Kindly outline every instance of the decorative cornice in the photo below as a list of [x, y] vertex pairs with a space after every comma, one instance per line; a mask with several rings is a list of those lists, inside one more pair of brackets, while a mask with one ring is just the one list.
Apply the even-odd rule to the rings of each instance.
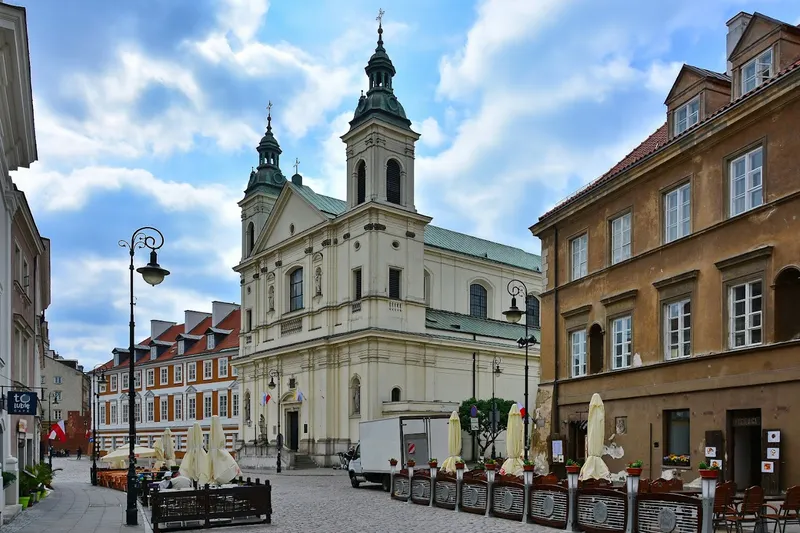
[[601, 299], [600, 302], [605, 306], [629, 299], [635, 298], [638, 293], [638, 289], [634, 289], [627, 291], [614, 295]]
[[740, 265], [740, 264], [758, 259], [764, 259], [772, 256], [773, 249], [773, 245], [766, 245], [750, 251], [716, 262], [715, 265], [718, 270], [725, 270]]
[[694, 270], [690, 271], [673, 276], [660, 280], [653, 282], [652, 285], [657, 289], [661, 289], [680, 283], [691, 280], [695, 280], [699, 274], [699, 270]]
[[562, 312], [561, 316], [566, 319], [583, 314], [586, 314], [590, 312], [592, 308], [592, 304], [589, 304], [573, 309]]

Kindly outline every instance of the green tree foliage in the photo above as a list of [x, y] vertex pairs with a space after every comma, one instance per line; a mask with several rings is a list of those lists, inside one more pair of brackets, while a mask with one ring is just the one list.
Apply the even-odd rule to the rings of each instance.
[[462, 402], [459, 408], [459, 416], [462, 429], [469, 431], [471, 426], [470, 415], [471, 407], [475, 405], [478, 411], [479, 429], [477, 433], [477, 438], [481, 455], [485, 455], [485, 450], [492, 445], [500, 434], [505, 430], [507, 425], [509, 412], [515, 401], [495, 397], [494, 402], [499, 415], [497, 427], [493, 429], [490, 423], [490, 414], [492, 409], [493, 399], [487, 399], [478, 400], [474, 398], [470, 398]]

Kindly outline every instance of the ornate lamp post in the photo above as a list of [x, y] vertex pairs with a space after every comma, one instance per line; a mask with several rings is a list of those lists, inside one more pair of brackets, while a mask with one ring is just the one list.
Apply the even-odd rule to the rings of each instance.
[[[52, 425], [51, 405], [57, 405], [59, 404], [57, 391], [51, 391], [48, 395], [48, 422], [51, 428]], [[48, 454], [49, 466], [52, 472], [52, 468], [53, 448], [49, 436], [52, 431], [48, 428]]]
[[[529, 320], [527, 314], [528, 304], [530, 296], [526, 285], [521, 280], [513, 279], [507, 284], [507, 290], [511, 298], [511, 307], [502, 313], [510, 323], [518, 323], [524, 314], [526, 315], [525, 326], [525, 333], [524, 337], [518, 340], [518, 345], [525, 348], [525, 365], [524, 406], [525, 410], [524, 425], [524, 459], [528, 461], [529, 435], [529, 385], [528, 381], [529, 373], [529, 345], [536, 343], [535, 337], [529, 334]], [[525, 311], [520, 310], [516, 304], [516, 297], [523, 294], [525, 306]]]
[[97, 477], [97, 460], [98, 456], [97, 439], [98, 412], [99, 406], [99, 386], [106, 383], [105, 370], [101, 369], [98, 376], [98, 369], [104, 365], [102, 364], [94, 366], [93, 377], [95, 382], [94, 389], [94, 396], [95, 396], [93, 413], [92, 428], [92, 459], [91, 480], [92, 486], [97, 486], [98, 482]]
[[136, 269], [147, 283], [153, 286], [160, 284], [169, 273], [158, 264], [157, 252], [164, 244], [163, 234], [156, 228], [146, 226], [138, 229], [133, 233], [130, 241], [120, 240], [119, 246], [129, 249], [130, 263], [130, 311], [129, 334], [129, 463], [127, 485], [126, 525], [138, 525], [138, 519], [135, 460], [134, 450], [136, 439], [135, 404], [136, 400], [134, 382], [135, 351], [134, 290], [134, 256], [137, 249], [146, 248], [150, 249], [150, 261], [146, 266]]
[[[492, 410], [490, 420], [490, 424], [493, 433], [497, 431], [497, 426], [499, 423], [496, 407], [495, 392], [495, 386], [496, 376], [503, 372], [499, 365], [502, 361], [502, 358], [495, 357], [492, 362]], [[492, 444], [491, 457], [494, 461], [497, 457], [496, 452], [495, 442], [493, 439]]]
[[281, 452], [283, 444], [283, 437], [281, 431], [281, 377], [279, 372], [276, 368], [269, 371], [270, 380], [268, 387], [273, 391], [276, 387], [275, 378], [278, 378], [277, 389], [278, 387], [277, 406], [278, 413], [277, 420], [277, 428], [278, 432], [277, 441], [277, 463], [276, 472], [280, 474], [282, 470], [281, 459]]

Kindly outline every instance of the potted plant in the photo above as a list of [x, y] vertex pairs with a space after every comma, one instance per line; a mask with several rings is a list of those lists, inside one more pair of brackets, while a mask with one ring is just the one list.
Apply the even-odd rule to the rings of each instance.
[[643, 463], [641, 460], [637, 460], [628, 464], [626, 470], [628, 475], [635, 476], [641, 476]]
[[416, 466], [416, 461], [413, 459], [409, 459], [407, 462], [407, 466], [410, 468], [412, 468]]
[[393, 458], [390, 458], [389, 461], [390, 466], [396, 467], [398, 463], [397, 459]]
[[455, 466], [457, 470], [462, 470], [465, 468], [465, 464], [462, 458], [460, 457], [456, 457], [455, 462]]
[[437, 468], [438, 466], [438, 459], [436, 458], [430, 458], [428, 462], [429, 467], [432, 468]]
[[30, 506], [30, 496], [20, 496], [19, 499], [19, 503], [23, 509], [24, 509]]
[[38, 484], [32, 474], [26, 471], [22, 471], [20, 474], [19, 483], [19, 492], [20, 496], [19, 500], [23, 508], [31, 506], [34, 502], [33, 501], [32, 494], [38, 486]]
[[534, 466], [535, 466], [533, 462], [529, 460], [525, 460], [524, 462], [523, 460], [523, 471], [530, 472], [534, 471]]
[[579, 473], [581, 468], [580, 464], [574, 460], [570, 459], [568, 459], [566, 463], [566, 469], [567, 473], [574, 474]]
[[690, 467], [690, 455], [683, 455], [669, 454], [663, 458], [663, 466], [684, 467]]
[[486, 459], [488, 460], [485, 460], [484, 465], [485, 469], [488, 470], [492, 471], [496, 470], [497, 464], [494, 460], [490, 459]]
[[3, 489], [7, 488], [17, 479], [16, 475], [10, 472], [3, 471], [2, 473], [3, 481]]
[[721, 469], [716, 465], [709, 465], [705, 462], [701, 462], [698, 467], [701, 478], [708, 479], [714, 479], [718, 478], [719, 473]]

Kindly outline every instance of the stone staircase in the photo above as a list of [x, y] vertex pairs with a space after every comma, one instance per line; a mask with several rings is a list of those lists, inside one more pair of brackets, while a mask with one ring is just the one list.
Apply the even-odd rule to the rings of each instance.
[[294, 456], [295, 461], [294, 464], [294, 468], [298, 470], [310, 469], [314, 469], [319, 468], [317, 464], [307, 455], [297, 454], [297, 452]]

